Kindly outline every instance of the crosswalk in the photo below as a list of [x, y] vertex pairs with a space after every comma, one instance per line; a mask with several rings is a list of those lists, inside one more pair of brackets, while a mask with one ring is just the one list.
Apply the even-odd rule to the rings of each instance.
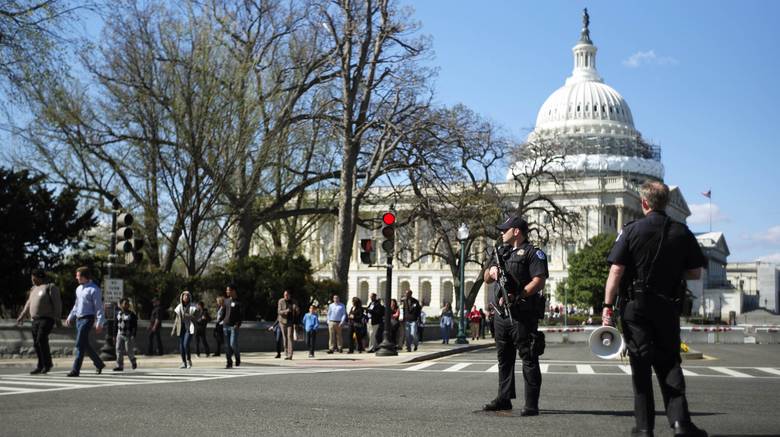
[[[618, 363], [600, 363], [588, 362], [584, 363], [570, 362], [559, 362], [551, 361], [540, 363], [540, 369], [543, 374], [596, 376], [622, 375], [631, 375], [630, 365]], [[735, 367], [713, 366], [687, 366], [683, 368], [683, 372], [686, 377], [756, 378], [780, 379], [780, 368], [770, 367]], [[483, 362], [428, 361], [399, 369], [405, 371], [435, 372], [498, 373], [498, 365], [494, 363]], [[519, 360], [516, 367], [516, 372], [522, 372]]]
[[285, 367], [271, 366], [246, 366], [239, 368], [229, 369], [207, 368], [179, 369], [151, 369], [147, 370], [117, 373], [109, 371], [100, 375], [84, 372], [77, 378], [66, 377], [67, 371], [52, 371], [45, 375], [15, 374], [6, 374], [0, 375], [0, 396], [15, 395], [41, 392], [148, 384], [159, 384], [179, 382], [200, 381], [253, 376], [293, 374], [327, 373], [341, 371], [347, 369], [331, 368]]

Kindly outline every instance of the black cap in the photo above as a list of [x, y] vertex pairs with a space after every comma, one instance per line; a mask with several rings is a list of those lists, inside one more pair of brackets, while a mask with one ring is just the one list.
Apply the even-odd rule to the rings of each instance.
[[527, 237], [528, 229], [528, 223], [522, 218], [518, 216], [510, 216], [505, 222], [497, 226], [497, 229], [503, 232], [511, 228], [516, 228], [520, 229], [523, 235]]

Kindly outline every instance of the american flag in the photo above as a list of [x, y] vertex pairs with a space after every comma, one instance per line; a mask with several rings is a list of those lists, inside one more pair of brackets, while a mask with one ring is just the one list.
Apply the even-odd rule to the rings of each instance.
[[704, 196], [708, 198], [711, 198], [711, 189], [708, 190], [708, 191], [700, 193]]

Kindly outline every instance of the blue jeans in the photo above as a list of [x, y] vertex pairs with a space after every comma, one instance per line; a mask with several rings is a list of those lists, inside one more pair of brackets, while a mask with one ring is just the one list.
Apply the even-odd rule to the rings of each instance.
[[225, 348], [226, 356], [228, 364], [232, 364], [232, 358], [234, 354], [235, 356], [236, 365], [240, 363], [240, 353], [238, 343], [238, 338], [239, 332], [234, 326], [226, 325], [224, 327], [225, 339], [226, 337]]
[[182, 360], [184, 364], [191, 360], [190, 345], [192, 336], [186, 328], [182, 328], [182, 330], [179, 336], [179, 348]]
[[406, 340], [406, 344], [407, 348], [411, 348], [412, 343], [416, 348], [418, 344], [417, 331], [418, 321], [411, 322], [411, 321], [406, 323], [405, 328]]
[[443, 342], [448, 343], [450, 338], [451, 325], [442, 325], [441, 328], [441, 335]]
[[79, 373], [84, 359], [85, 353], [89, 356], [96, 368], [102, 369], [105, 365], [91, 345], [89, 341], [89, 333], [96, 319], [92, 318], [78, 319], [76, 325], [76, 348], [75, 359], [72, 368], [72, 372]]

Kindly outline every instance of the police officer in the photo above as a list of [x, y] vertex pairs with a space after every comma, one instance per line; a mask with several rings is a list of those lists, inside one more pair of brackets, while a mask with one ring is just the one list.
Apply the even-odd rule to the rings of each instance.
[[631, 365], [634, 394], [634, 411], [636, 424], [631, 436], [652, 436], [654, 427], [654, 405], [651, 368], [655, 370], [661, 390], [668, 420], [676, 436], [706, 437], [707, 433], [692, 424], [685, 393], [685, 384], [680, 362], [680, 303], [684, 290], [681, 286], [683, 279], [698, 279], [705, 260], [697, 241], [686, 225], [671, 220], [664, 212], [669, 200], [669, 188], [664, 183], [652, 181], [641, 185], [640, 194], [644, 218], [627, 224], [620, 232], [607, 260], [611, 265], [606, 285], [603, 318], [603, 325], [613, 325], [613, 306], [619, 291], [621, 296], [621, 319]]
[[[513, 216], [497, 227], [502, 233], [503, 248], [498, 252], [504, 261], [507, 293], [509, 298], [509, 311], [511, 315], [507, 313], [498, 289], [495, 301], [499, 303], [495, 319], [495, 337], [499, 370], [499, 381], [498, 396], [482, 408], [487, 411], [512, 410], [511, 399], [515, 398], [515, 369], [516, 353], [519, 352], [522, 362], [525, 387], [525, 405], [521, 412], [521, 416], [534, 416], [539, 414], [538, 404], [542, 380], [538, 357], [543, 352], [544, 344], [543, 334], [538, 332], [539, 307], [545, 306], [539, 291], [543, 289], [548, 273], [546, 254], [528, 242], [528, 223], [520, 217]], [[484, 281], [489, 284], [499, 279], [499, 268], [495, 259], [484, 275]]]

